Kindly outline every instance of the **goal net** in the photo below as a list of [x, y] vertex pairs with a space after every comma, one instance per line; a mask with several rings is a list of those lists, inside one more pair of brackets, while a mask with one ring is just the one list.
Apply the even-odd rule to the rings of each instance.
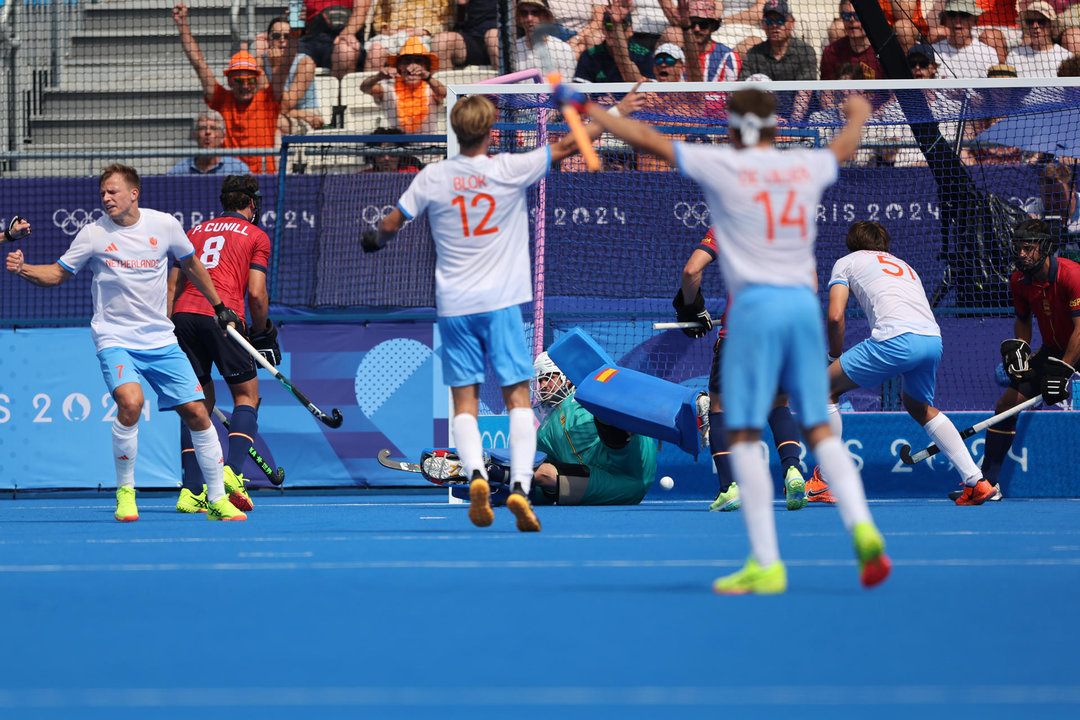
[[[839, 104], [856, 88], [875, 108], [860, 150], [825, 195], [816, 211], [819, 289], [824, 309], [831, 266], [847, 251], [843, 240], [852, 221], [872, 219], [885, 225], [892, 238], [892, 251], [918, 272], [942, 328], [945, 355], [939, 375], [937, 405], [948, 410], [985, 410], [1001, 392], [996, 373], [999, 340], [1012, 335], [1012, 311], [1006, 283], [1012, 266], [1008, 227], [1027, 216], [1046, 217], [1059, 237], [1058, 253], [1074, 256], [1080, 228], [1074, 160], [1080, 129], [1077, 81], [1061, 77], [1055, 85], [1033, 86], [1016, 80], [819, 82], [753, 84], [776, 93], [779, 117], [778, 146], [826, 147], [843, 122]], [[685, 262], [712, 222], [698, 187], [658, 158], [635, 152], [607, 134], [595, 143], [604, 165], [602, 172], [588, 173], [578, 157], [564, 161], [530, 192], [535, 279], [530, 341], [537, 352], [574, 326], [585, 328], [620, 364], [677, 382], [705, 386], [713, 343], [686, 338], [680, 331], [653, 331], [652, 322], [674, 320], [671, 303]], [[325, 171], [286, 177], [285, 194], [315, 193], [321, 206], [316, 242], [319, 270], [305, 286], [279, 276], [276, 298], [321, 306], [431, 308], [433, 248], [423, 217], [407, 226], [400, 241], [382, 253], [363, 257], [355, 238], [389, 211], [412, 177], [405, 173], [333, 174], [331, 162]], [[741, 84], [649, 83], [637, 117], [678, 139], [693, 143], [727, 143], [726, 96]], [[447, 107], [472, 92], [488, 95], [500, 109], [493, 152], [520, 152], [560, 138], [567, 128], [541, 86], [451, 86]], [[900, 385], [851, 392], [847, 398], [856, 410], [900, 409]], [[709, 268], [702, 287], [711, 313], [719, 319], [726, 300], [719, 272]], [[869, 335], [865, 319], [853, 304], [849, 308], [847, 347]], [[593, 99], [612, 104], [630, 85], [582, 85]], [[282, 237], [281, 262], [290, 262], [288, 231]], [[483, 393], [497, 407], [497, 391], [492, 387]]]

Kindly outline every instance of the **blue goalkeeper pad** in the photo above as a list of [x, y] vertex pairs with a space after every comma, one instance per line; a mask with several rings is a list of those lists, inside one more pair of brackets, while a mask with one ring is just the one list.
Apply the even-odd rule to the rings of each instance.
[[573, 384], [579, 387], [592, 372], [601, 368], [614, 365], [614, 361], [586, 332], [579, 328], [574, 328], [554, 342], [548, 349], [548, 353], [552, 360]]
[[575, 399], [598, 419], [623, 430], [673, 443], [689, 454], [698, 456], [700, 437], [697, 421], [696, 397], [697, 391], [641, 372], [615, 366], [609, 366], [595, 371], [578, 385]]

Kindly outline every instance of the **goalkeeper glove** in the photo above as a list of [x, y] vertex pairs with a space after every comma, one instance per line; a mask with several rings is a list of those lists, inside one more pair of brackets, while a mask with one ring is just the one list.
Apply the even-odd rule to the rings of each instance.
[[1048, 357], [1043, 367], [1042, 378], [1042, 396], [1046, 405], [1052, 405], [1063, 401], [1070, 397], [1069, 384], [1075, 369], [1070, 365], [1057, 357]]
[[9, 241], [16, 241], [24, 237], [30, 233], [30, 226], [16, 230], [15, 226], [20, 223], [29, 222], [20, 216], [16, 215], [11, 218], [7, 228], [4, 233], [5, 239]]
[[262, 330], [252, 332], [249, 339], [253, 347], [255, 347], [269, 363], [276, 366], [280, 364], [282, 359], [281, 352], [277, 339], [278, 332], [273, 322], [268, 317], [265, 326]]
[[676, 311], [677, 320], [681, 322], [698, 322], [698, 327], [683, 328], [683, 333], [692, 338], [700, 338], [706, 335], [713, 326], [711, 317], [705, 306], [704, 296], [699, 289], [695, 298], [691, 304], [685, 304], [681, 289], [678, 289], [672, 304]]
[[588, 102], [588, 97], [584, 94], [574, 88], [571, 84], [560, 83], [554, 87], [552, 97], [557, 106], [569, 105], [580, 113], [584, 111], [585, 104]]
[[362, 250], [366, 253], [370, 253], [379, 251], [385, 246], [386, 242], [380, 239], [380, 233], [376, 230], [369, 229], [362, 234], [361, 241]]
[[230, 323], [234, 324], [239, 331], [243, 332], [244, 324], [242, 320], [233, 310], [229, 308], [223, 303], [212, 306], [215, 313], [215, 319], [224, 332]]
[[1000, 350], [1002, 357], [1002, 362], [1006, 373], [1010, 379], [1020, 382], [1030, 379], [1033, 373], [1029, 363], [1031, 348], [1027, 342], [1019, 339], [1009, 339], [1001, 343]]

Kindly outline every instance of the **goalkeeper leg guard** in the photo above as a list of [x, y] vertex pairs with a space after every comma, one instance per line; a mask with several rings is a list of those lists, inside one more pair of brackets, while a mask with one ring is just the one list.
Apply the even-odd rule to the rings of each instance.
[[248, 449], [252, 446], [258, 427], [257, 412], [254, 407], [246, 405], [237, 405], [234, 409], [230, 423], [228, 452], [226, 463], [238, 475], [242, 473], [243, 464], [249, 456]]

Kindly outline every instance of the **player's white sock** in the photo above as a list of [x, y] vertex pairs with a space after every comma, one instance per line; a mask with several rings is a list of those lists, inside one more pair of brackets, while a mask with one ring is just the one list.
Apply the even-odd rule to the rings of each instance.
[[454, 440], [457, 452], [465, 469], [466, 477], [471, 478], [474, 471], [479, 470], [483, 477], [487, 480], [487, 473], [483, 461], [483, 450], [481, 436], [479, 431], [477, 418], [469, 413], [461, 413], [454, 416], [452, 423]]
[[827, 420], [834, 435], [838, 438], [842, 438], [843, 422], [837, 403], [827, 403]]
[[138, 423], [129, 427], [122, 424], [119, 419], [115, 419], [112, 425], [112, 443], [117, 481], [117, 487], [134, 487], [134, 467], [137, 454], [138, 436]]
[[845, 527], [850, 531], [856, 523], [866, 521], [873, 522], [866, 499], [861, 477], [854, 463], [847, 453], [843, 443], [838, 436], [832, 436], [820, 442], [812, 449], [819, 462], [823, 476], [825, 477], [836, 499], [836, 503]]
[[202, 431], [191, 430], [191, 437], [197, 460], [207, 486], [207, 500], [212, 503], [218, 501], [226, 495], [223, 482], [224, 462], [222, 450], [216, 430], [212, 426]]
[[742, 442], [730, 446], [728, 457], [741, 500], [741, 510], [747, 530], [752, 555], [762, 567], [770, 565], [780, 559], [774, 519], [773, 498], [773, 487], [766, 460], [758, 442]]
[[950, 420], [943, 413], [939, 414], [926, 423], [923, 427], [930, 439], [950, 461], [961, 475], [965, 484], [974, 487], [982, 477], [982, 472], [975, 463], [958, 431]]
[[509, 439], [511, 462], [511, 487], [515, 483], [520, 483], [524, 492], [527, 496], [531, 488], [536, 449], [536, 436], [533, 411], [529, 408], [515, 408], [508, 411], [509, 421]]

